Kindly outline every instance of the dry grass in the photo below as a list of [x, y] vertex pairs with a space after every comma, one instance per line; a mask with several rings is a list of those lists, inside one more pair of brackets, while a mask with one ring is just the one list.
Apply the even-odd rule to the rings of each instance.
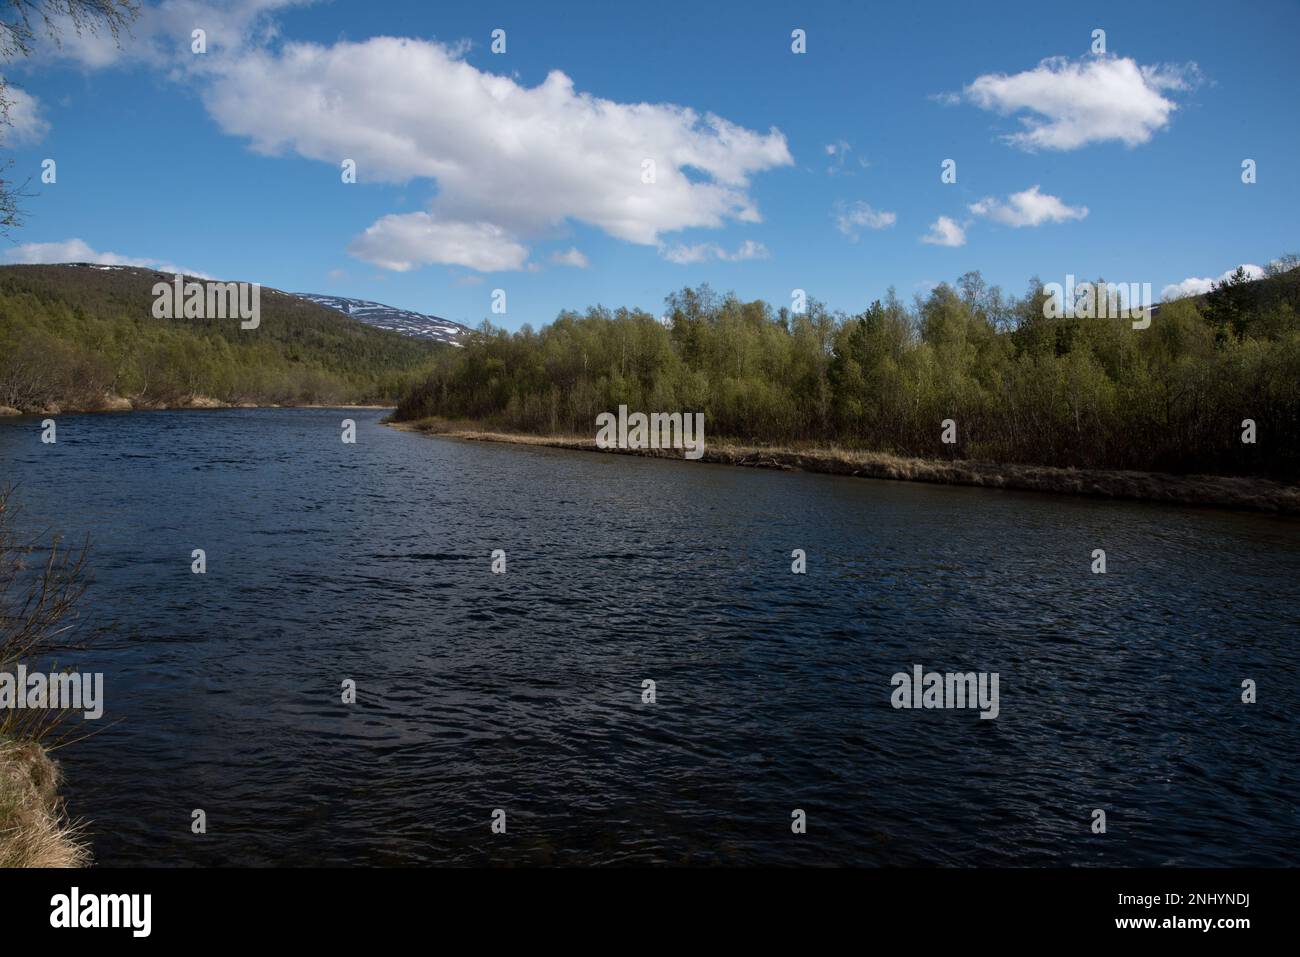
[[[911, 458], [832, 447], [759, 447], [711, 439], [699, 461], [740, 466], [798, 470], [883, 479], [965, 485], [1283, 513], [1300, 515], [1300, 486], [1258, 478], [1196, 475], [1181, 476], [1139, 471], [1072, 469], [960, 460], [946, 461]], [[683, 459], [681, 450], [639, 450], [599, 449], [591, 436], [546, 436], [485, 431], [471, 423], [428, 419], [392, 424], [396, 428], [466, 440], [502, 442], [664, 458]]]
[[[80, 839], [79, 828], [67, 825], [57, 791], [60, 774], [45, 750], [67, 743], [70, 728], [67, 709], [7, 709], [0, 710], [0, 867], [73, 867], [87, 864], [90, 854]], [[9, 489], [0, 489], [0, 672], [13, 673], [18, 664], [41, 665], [73, 645], [71, 631], [76, 619], [76, 607], [84, 593], [86, 548], [66, 549], [57, 537], [19, 531]]]
[[67, 823], [58, 795], [59, 770], [37, 742], [16, 742], [0, 739], [0, 868], [41, 867], [81, 867], [89, 863], [89, 851], [80, 838], [79, 827]]

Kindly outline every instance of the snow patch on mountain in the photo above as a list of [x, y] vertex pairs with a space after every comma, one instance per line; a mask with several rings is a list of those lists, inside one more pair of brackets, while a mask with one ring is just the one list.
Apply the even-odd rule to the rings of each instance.
[[402, 309], [370, 301], [325, 295], [296, 293], [298, 298], [332, 309], [373, 326], [414, 337], [444, 342], [459, 347], [461, 337], [470, 331], [466, 326], [439, 317]]

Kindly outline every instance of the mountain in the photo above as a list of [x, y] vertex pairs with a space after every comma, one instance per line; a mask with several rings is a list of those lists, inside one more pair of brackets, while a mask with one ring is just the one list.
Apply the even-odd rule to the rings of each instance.
[[0, 406], [23, 411], [177, 407], [197, 405], [271, 405], [391, 403], [416, 381], [422, 381], [446, 344], [382, 329], [315, 302], [268, 287], [260, 289], [260, 323], [248, 329], [236, 318], [157, 318], [154, 313], [156, 283], [173, 283], [174, 275], [146, 268], [84, 264], [0, 265]]
[[461, 337], [470, 332], [467, 327], [446, 319], [365, 300], [316, 294], [296, 293], [299, 298], [337, 311], [370, 325], [416, 338], [428, 339], [459, 346]]

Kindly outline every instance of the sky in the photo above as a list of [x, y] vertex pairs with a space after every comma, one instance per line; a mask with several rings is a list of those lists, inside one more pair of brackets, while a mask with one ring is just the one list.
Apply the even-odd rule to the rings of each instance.
[[[1018, 296], [1034, 277], [1061, 284], [1071, 275], [1152, 285], [1155, 297], [1198, 291], [1240, 263], [1256, 267], [1300, 247], [1298, 0], [1169, 3], [985, 4], [936, 0], [922, 4], [805, 3], [464, 3], [168, 0], [146, 4], [129, 37], [76, 36], [4, 65], [12, 126], [3, 138], [11, 180], [28, 181], [24, 223], [0, 249], [1, 262], [86, 261], [146, 265], [304, 292], [368, 299], [476, 325], [485, 318], [511, 329], [550, 322], [561, 309], [630, 306], [660, 314], [669, 292], [706, 281], [717, 291], [788, 306], [797, 290], [851, 314], [895, 288], [904, 300], [973, 269]], [[505, 314], [492, 313], [494, 291], [504, 290]], [[205, 52], [194, 53], [193, 30], [204, 30]], [[355, 182], [344, 182], [344, 160], [355, 162]], [[56, 181], [41, 181], [51, 159]]]

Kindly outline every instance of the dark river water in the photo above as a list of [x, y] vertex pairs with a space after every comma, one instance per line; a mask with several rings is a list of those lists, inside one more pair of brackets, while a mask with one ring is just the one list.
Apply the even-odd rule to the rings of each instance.
[[[97, 735], [60, 751], [70, 814], [86, 821], [96, 860], [103, 865], [378, 865], [590, 863], [941, 865], [1292, 865], [1299, 864], [1300, 522], [1259, 515], [770, 471], [436, 439], [386, 429], [375, 410], [236, 410], [57, 417], [58, 443], [42, 445], [38, 418], [0, 419], [0, 483], [16, 483], [27, 521], [93, 539], [93, 576], [74, 667], [104, 673], [106, 710]], [[892, 674], [924, 670], [999, 673], [999, 711], [892, 708]], [[339, 441], [343, 417], [357, 420], [356, 445]], [[206, 549], [207, 574], [191, 573], [191, 549]], [[790, 573], [794, 548], [807, 551], [807, 574]], [[1258, 703], [1241, 703], [1243, 679], [1257, 682]], [[1090, 572], [1095, 548], [1106, 550], [1108, 573]], [[206, 812], [207, 834], [191, 833], [192, 810]], [[1106, 811], [1106, 834], [1092, 834], [1093, 809]], [[490, 554], [506, 551], [506, 574], [492, 574]], [[357, 703], [341, 702], [343, 680], [356, 681]], [[806, 812], [807, 833], [792, 833], [793, 810]], [[506, 834], [490, 829], [496, 808], [506, 811]], [[642, 703], [644, 680], [655, 681], [655, 703]]]

